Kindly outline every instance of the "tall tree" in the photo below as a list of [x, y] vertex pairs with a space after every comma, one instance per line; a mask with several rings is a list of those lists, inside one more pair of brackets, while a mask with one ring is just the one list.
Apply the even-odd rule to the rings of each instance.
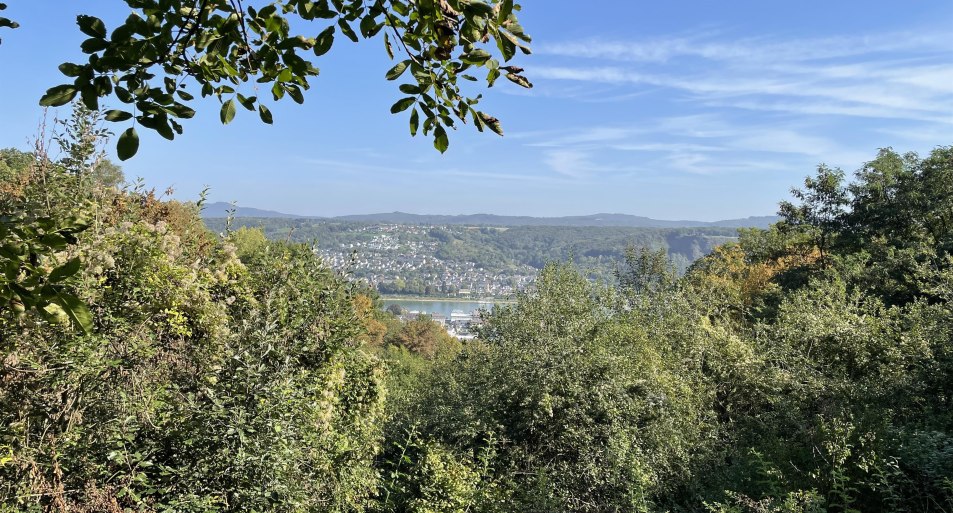
[[844, 183], [844, 173], [840, 169], [830, 168], [825, 165], [820, 165], [815, 176], [805, 178], [804, 189], [792, 188], [791, 193], [800, 202], [800, 206], [787, 201], [781, 202], [779, 212], [786, 224], [790, 226], [803, 228], [810, 232], [823, 260], [829, 252], [832, 240], [840, 230], [845, 220], [845, 208], [848, 204], [849, 196]]
[[916, 179], [916, 170], [919, 165], [919, 159], [916, 154], [910, 153], [901, 155], [888, 148], [880, 150], [876, 158], [863, 166], [856, 174], [856, 181], [848, 187], [852, 197], [850, 214], [847, 221], [853, 235], [860, 238], [859, 242], [869, 241], [871, 237], [889, 237], [894, 240], [898, 235], [908, 237], [914, 234], [908, 233], [916, 224], [911, 202]]

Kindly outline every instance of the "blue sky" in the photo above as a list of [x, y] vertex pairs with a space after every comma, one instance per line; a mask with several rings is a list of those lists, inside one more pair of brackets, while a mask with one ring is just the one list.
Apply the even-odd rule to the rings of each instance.
[[[401, 94], [382, 75], [391, 66], [379, 41], [337, 42], [332, 52], [315, 63], [321, 70], [302, 107], [287, 101], [272, 105], [276, 124], [263, 126], [254, 114], [243, 112], [228, 127], [219, 125], [217, 103], [200, 103], [199, 114], [173, 143], [144, 133], [140, 154], [122, 165], [127, 177], [140, 177], [159, 190], [171, 186], [179, 199], [194, 199], [205, 184], [211, 187], [210, 199], [301, 214], [336, 215], [400, 210], [417, 213], [488, 213], [549, 216], [615, 212], [670, 219], [709, 220], [775, 213], [777, 202], [821, 162], [853, 172], [883, 146], [926, 153], [935, 146], [953, 144], [953, 5], [951, 1], [648, 2], [547, 0], [523, 2], [522, 23], [534, 38], [534, 55], [517, 59], [536, 88], [527, 92], [503, 80], [486, 94], [484, 109], [502, 119], [506, 137], [477, 133], [467, 125], [451, 135], [451, 150], [440, 156], [426, 138], [410, 138], [405, 115], [391, 116], [387, 109]], [[21, 29], [0, 31], [0, 96], [3, 106], [0, 146], [26, 148], [43, 112], [35, 103], [44, 90], [63, 81], [55, 67], [64, 60], [81, 60], [75, 15], [82, 11], [111, 22], [129, 14], [119, 0], [83, 1], [11, 0], [6, 15], [21, 22]]]

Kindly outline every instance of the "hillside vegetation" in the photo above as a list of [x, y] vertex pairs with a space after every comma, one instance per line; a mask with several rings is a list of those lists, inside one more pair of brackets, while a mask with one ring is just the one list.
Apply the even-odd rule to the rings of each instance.
[[223, 202], [215, 202], [204, 205], [202, 217], [211, 218], [243, 217], [248, 218], [306, 218], [328, 222], [350, 222], [370, 224], [400, 224], [472, 226], [480, 227], [529, 226], [596, 227], [673, 228], [699, 227], [726, 228], [742, 228], [749, 227], [766, 228], [780, 219], [776, 216], [754, 216], [746, 218], [715, 221], [710, 222], [686, 220], [679, 221], [651, 219], [646, 217], [623, 214], [595, 214], [580, 216], [547, 217], [511, 216], [489, 214], [427, 215], [398, 212], [327, 217], [295, 215], [274, 211], [236, 205]]
[[268, 239], [260, 230], [206, 230], [196, 205], [165, 200], [142, 188], [117, 186], [116, 171], [84, 144], [74, 144], [53, 161], [41, 150], [0, 152], [0, 205], [3, 231], [0, 333], [0, 511], [15, 512], [555, 512], [953, 512], [953, 147], [938, 148], [925, 158], [883, 150], [852, 178], [822, 166], [781, 210], [783, 221], [766, 230], [743, 230], [738, 240], [716, 247], [681, 276], [673, 274], [665, 251], [632, 249], [621, 256], [613, 285], [595, 284], [568, 264], [546, 264], [533, 289], [487, 315], [478, 340], [459, 344], [421, 320], [407, 327], [374, 306], [374, 294], [330, 271], [306, 244]]
[[261, 229], [268, 238], [311, 243], [330, 260], [348, 264], [348, 271], [355, 277], [369, 282], [382, 293], [445, 295], [456, 289], [470, 287], [446, 277], [472, 268], [478, 280], [511, 279], [519, 283], [532, 279], [549, 262], [573, 262], [580, 271], [597, 281], [611, 281], [628, 247], [641, 247], [665, 250], [672, 264], [680, 272], [718, 245], [736, 239], [737, 228], [666, 228], [539, 226], [473, 226], [376, 224], [305, 219], [253, 218], [244, 217], [231, 219], [206, 218], [205, 222], [212, 230], [223, 231], [227, 225]]

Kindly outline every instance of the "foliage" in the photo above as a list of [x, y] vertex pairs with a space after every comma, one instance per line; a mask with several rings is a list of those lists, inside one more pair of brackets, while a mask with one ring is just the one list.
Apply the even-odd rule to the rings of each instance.
[[[0, 205], [3, 215], [4, 300], [0, 322], [0, 511], [141, 511], [598, 512], [615, 511], [747, 513], [946, 512], [953, 509], [953, 246], [952, 148], [940, 147], [924, 158], [884, 150], [846, 183], [839, 172], [823, 168], [783, 211], [785, 221], [767, 230], [741, 230], [737, 241], [718, 246], [679, 277], [663, 249], [631, 249], [617, 262], [615, 283], [592, 280], [570, 263], [547, 263], [532, 288], [482, 316], [476, 340], [457, 341], [426, 317], [404, 322], [382, 309], [375, 292], [327, 268], [310, 245], [270, 240], [267, 231], [243, 227], [216, 235], [205, 228], [196, 205], [168, 201], [136, 185], [120, 189], [97, 173], [97, 144], [86, 144], [94, 113], [70, 120], [62, 137], [63, 159], [53, 160], [43, 152], [0, 151]], [[86, 317], [64, 322], [51, 291], [86, 305]], [[427, 235], [448, 244], [461, 239], [448, 227]], [[73, 219], [85, 219], [84, 230], [70, 228]]]
[[[391, 406], [386, 437], [397, 445], [384, 451], [383, 471], [392, 475], [399, 510], [428, 494], [428, 449], [451, 452], [462, 467], [445, 475], [469, 476], [442, 497], [477, 511], [703, 511], [736, 512], [947, 511], [953, 504], [950, 486], [951, 371], [950, 257], [945, 245], [949, 235], [936, 220], [951, 198], [933, 179], [949, 170], [948, 148], [938, 148], [926, 159], [883, 152], [859, 173], [854, 183], [844, 184], [838, 172], [822, 167], [820, 178], [810, 179], [801, 204], [782, 206], [785, 222], [768, 230], [742, 230], [739, 241], [719, 247], [695, 264], [684, 278], [674, 278], [662, 253], [631, 250], [618, 271], [618, 288], [595, 286], [569, 266], [549, 266], [540, 274], [535, 290], [488, 314], [478, 342], [467, 343], [457, 356], [424, 365], [406, 360], [393, 360], [414, 376], [390, 383], [400, 402]], [[889, 197], [919, 199], [874, 201], [878, 169], [900, 162], [908, 174]], [[903, 286], [873, 279], [888, 269], [905, 271]], [[908, 210], [918, 221], [901, 231], [892, 212]], [[895, 259], [876, 260], [870, 252], [878, 245], [892, 249]]]
[[811, 229], [810, 234], [823, 259], [829, 248], [831, 237], [843, 227], [845, 213], [844, 208], [848, 202], [847, 190], [842, 184], [844, 176], [842, 171], [822, 165], [818, 167], [816, 176], [805, 178], [804, 189], [792, 188], [792, 194], [801, 204], [797, 206], [787, 201], [781, 202], [779, 213], [783, 218], [785, 224], [794, 227], [807, 227]]
[[76, 241], [76, 234], [86, 229], [86, 223], [76, 218], [61, 221], [48, 217], [36, 218], [3, 216], [0, 220], [0, 239], [4, 243], [0, 250], [0, 267], [3, 273], [0, 279], [0, 307], [5, 313], [11, 311], [19, 316], [25, 314], [28, 309], [40, 312], [49, 321], [64, 324], [72, 322], [87, 332], [92, 328], [92, 319], [88, 308], [68, 289], [69, 282], [80, 271], [80, 260], [74, 257], [61, 262], [55, 253], [65, 251], [69, 244]]
[[[358, 511], [366, 509], [377, 488], [377, 471], [373, 464], [380, 447], [380, 423], [385, 397], [383, 368], [378, 359], [360, 350], [362, 329], [358, 290], [322, 265], [307, 246], [268, 242], [248, 237], [218, 239], [204, 228], [195, 206], [158, 200], [152, 191], [115, 189], [63, 173], [40, 175], [27, 169], [14, 169], [17, 180], [3, 207], [25, 212], [49, 198], [51, 210], [69, 212], [71, 196], [95, 199], [77, 206], [91, 220], [88, 229], [61, 243], [74, 271], [68, 282], [70, 293], [88, 306], [90, 331], [78, 332], [35, 312], [13, 317], [6, 306], [0, 319], [0, 443], [4, 454], [0, 468], [0, 500], [5, 511], [302, 511]], [[35, 182], [41, 176], [58, 179]]]
[[624, 265], [615, 273], [619, 287], [625, 294], [639, 296], [654, 295], [658, 294], [675, 285], [677, 274], [674, 268], [670, 263], [665, 250], [661, 249], [654, 251], [644, 248], [628, 247], [625, 252]]
[[[469, 287], [469, 279], [456, 283], [446, 275], [460, 275], [472, 270], [480, 279], [499, 278], [504, 284], [515, 282], [521, 285], [534, 276], [550, 261], [571, 261], [594, 280], [613, 281], [620, 261], [625, 258], [627, 247], [665, 249], [669, 260], [679, 273], [684, 273], [690, 264], [724, 242], [735, 240], [736, 230], [725, 228], [658, 228], [539, 226], [498, 227], [389, 225], [307, 219], [238, 218], [233, 221], [238, 226], [259, 228], [270, 238], [295, 240], [305, 242], [316, 241], [317, 247], [326, 255], [349, 259], [351, 248], [358, 248], [359, 265], [353, 265], [349, 270], [355, 277], [367, 280], [382, 294], [418, 295], [449, 295]], [[212, 229], [224, 231], [225, 219], [215, 218], [205, 220]], [[427, 260], [415, 269], [402, 264], [409, 256]]]
[[[287, 96], [300, 105], [313, 77], [319, 73], [308, 53], [319, 58], [330, 51], [338, 34], [352, 41], [381, 37], [389, 58], [402, 57], [384, 76], [392, 82], [406, 75], [412, 79], [398, 86], [404, 96], [391, 107], [392, 114], [410, 110], [410, 133], [432, 134], [435, 148], [444, 153], [449, 145], [447, 130], [470, 120], [479, 131], [488, 129], [502, 136], [500, 121], [476, 108], [483, 95], [469, 96], [460, 82], [478, 80], [471, 74], [483, 67], [488, 88], [501, 76], [522, 87], [533, 87], [517, 66], [505, 65], [518, 51], [529, 54], [529, 39], [515, 16], [521, 7], [510, 0], [448, 0], [421, 2], [398, 0], [339, 0], [258, 2], [191, 0], [124, 0], [132, 13], [110, 32], [103, 20], [91, 15], [78, 15], [77, 26], [87, 37], [80, 49], [89, 56], [87, 63], [64, 62], [58, 69], [73, 81], [50, 88], [39, 102], [44, 106], [63, 106], [78, 97], [90, 110], [99, 110], [99, 98], [114, 97], [129, 108], [108, 110], [104, 115], [109, 122], [133, 122], [117, 139], [117, 154], [122, 161], [134, 156], [140, 144], [136, 126], [148, 128], [170, 140], [184, 131], [180, 120], [193, 118], [195, 87], [202, 97], [214, 97], [221, 103], [220, 118], [223, 125], [232, 122], [239, 107], [256, 112], [264, 123], [273, 123], [273, 116], [261, 97], [251, 92], [261, 87], [269, 90], [275, 102]], [[320, 25], [310, 35], [296, 33], [299, 26]], [[0, 17], [0, 27], [10, 25], [10, 21]]]
[[[809, 489], [820, 494], [828, 511], [946, 511], [953, 499], [935, 469], [947, 465], [945, 451], [934, 444], [926, 465], [911, 439], [930, 439], [949, 430], [950, 339], [947, 328], [939, 328], [952, 313], [947, 299], [935, 295], [948, 272], [948, 251], [944, 243], [951, 233], [930, 222], [953, 198], [930, 179], [949, 170], [949, 148], [940, 147], [925, 159], [884, 150], [856, 174], [856, 181], [844, 186], [841, 173], [822, 167], [817, 179], [809, 179], [800, 205], [782, 204], [785, 223], [775, 230], [743, 232], [738, 245], [721, 248], [695, 265], [687, 278], [696, 290], [711, 321], [733, 327], [763, 358], [766, 391], [729, 407], [747, 411], [733, 423], [737, 447], [754, 450], [759, 464], [734, 462], [724, 468], [738, 493], [718, 507], [725, 511], [786, 511], [785, 498]], [[770, 486], [759, 485], [760, 478], [738, 478], [767, 464]]]
[[459, 350], [459, 341], [447, 334], [445, 329], [426, 316], [417, 316], [417, 318], [404, 323], [400, 330], [387, 339], [390, 342], [425, 357], [432, 358], [439, 352], [449, 351], [454, 352]]
[[[9, 19], [4, 17], [0, 17], [0, 28], [10, 28], [14, 29], [19, 27], [18, 23], [15, 22]], [[3, 3], [0, 3], [0, 12], [6, 9], [7, 5]]]
[[646, 341], [646, 332], [608, 318], [599, 292], [569, 266], [550, 266], [541, 275], [534, 294], [521, 297], [515, 306], [495, 309], [480, 332], [484, 344], [468, 344], [456, 359], [439, 361], [419, 386], [417, 401], [405, 411], [397, 412], [399, 431], [415, 430], [423, 441], [454, 449], [463, 461], [487, 460], [488, 475], [481, 482], [490, 503], [475, 505], [476, 510], [544, 510], [601, 511], [606, 508], [647, 509], [654, 494], [689, 467], [689, 448], [701, 444], [706, 428], [699, 407], [705, 392], [676, 377], [679, 372]]

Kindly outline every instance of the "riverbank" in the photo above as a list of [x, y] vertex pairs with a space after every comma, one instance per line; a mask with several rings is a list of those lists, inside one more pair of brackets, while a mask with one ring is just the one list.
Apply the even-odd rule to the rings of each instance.
[[440, 302], [473, 303], [500, 304], [511, 304], [516, 303], [516, 299], [482, 298], [466, 298], [448, 297], [426, 296], [410, 296], [388, 295], [380, 295], [381, 302], [401, 301], [416, 302]]
[[497, 300], [493, 299], [481, 300], [473, 300], [458, 298], [397, 298], [389, 297], [381, 297], [380, 304], [381, 308], [386, 309], [393, 305], [398, 305], [402, 311], [409, 313], [418, 313], [432, 315], [439, 315], [449, 319], [455, 314], [465, 313], [470, 315], [481, 310], [491, 310], [495, 307], [513, 304], [514, 300]]

